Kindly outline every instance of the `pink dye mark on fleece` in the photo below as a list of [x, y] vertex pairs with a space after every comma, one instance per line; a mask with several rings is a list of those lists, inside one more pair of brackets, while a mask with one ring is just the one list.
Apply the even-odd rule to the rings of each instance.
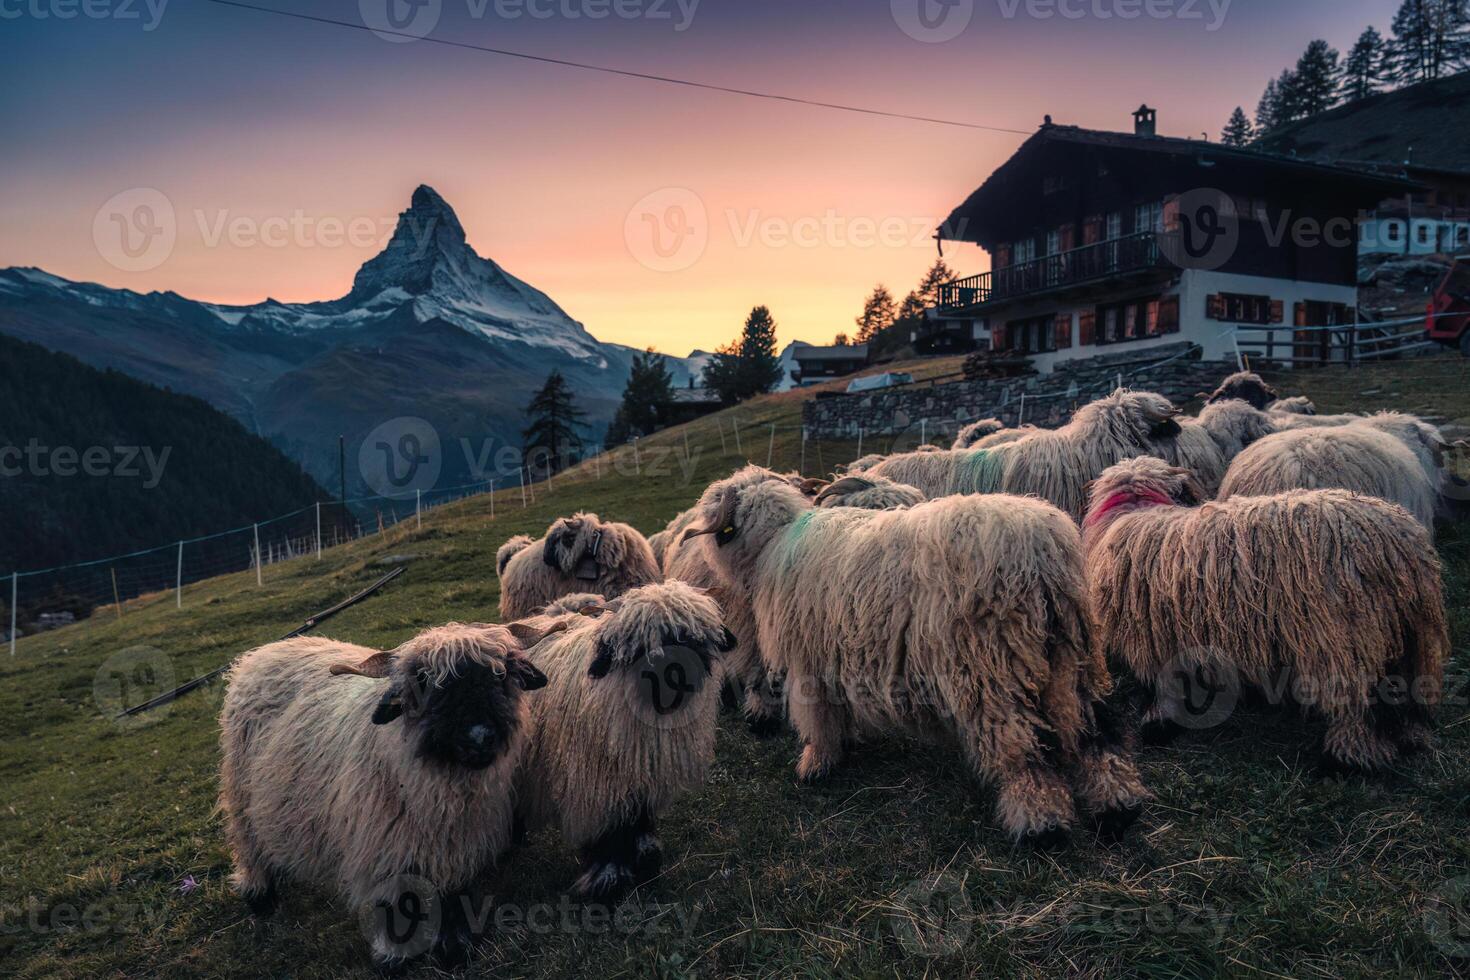
[[1109, 497], [1091, 513], [1087, 517], [1084, 522], [1084, 529], [1091, 528], [1103, 519], [1110, 511], [1119, 507], [1136, 504], [1153, 505], [1175, 505], [1174, 501], [1159, 491], [1149, 488], [1144, 488], [1137, 490], [1125, 490], [1116, 492]]

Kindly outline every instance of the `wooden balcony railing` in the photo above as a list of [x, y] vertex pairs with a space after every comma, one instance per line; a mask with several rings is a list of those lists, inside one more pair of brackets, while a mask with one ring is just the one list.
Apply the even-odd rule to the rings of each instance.
[[947, 283], [940, 287], [938, 309], [941, 314], [962, 311], [984, 304], [1105, 278], [1122, 273], [1146, 270], [1161, 266], [1157, 237], [1154, 232], [1143, 232], [1092, 244]]

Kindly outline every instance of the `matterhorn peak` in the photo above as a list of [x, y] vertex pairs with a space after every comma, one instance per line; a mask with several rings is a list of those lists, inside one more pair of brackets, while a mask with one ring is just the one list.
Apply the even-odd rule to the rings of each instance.
[[384, 250], [360, 268], [355, 278], [350, 298], [357, 300], [366, 299], [388, 288], [398, 287], [413, 295], [429, 292], [435, 286], [435, 270], [444, 267], [462, 268], [473, 255], [467, 244], [464, 230], [453, 208], [430, 186], [421, 183], [413, 192], [409, 207], [399, 214], [395, 231]]

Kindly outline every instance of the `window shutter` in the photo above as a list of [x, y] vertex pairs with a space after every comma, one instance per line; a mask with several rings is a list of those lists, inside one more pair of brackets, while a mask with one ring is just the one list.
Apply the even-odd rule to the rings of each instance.
[[1147, 307], [1147, 315], [1146, 332], [1148, 336], [1157, 336], [1160, 332], [1159, 313], [1160, 301], [1156, 299], [1148, 302]]
[[1011, 263], [1011, 246], [1008, 244], [1001, 244], [996, 247], [993, 264], [995, 269], [1002, 269], [1008, 267]]
[[1178, 294], [1161, 297], [1157, 303], [1157, 318], [1159, 333], [1165, 333], [1179, 332], [1180, 327], [1180, 302]]
[[1054, 347], [1059, 350], [1072, 347], [1072, 317], [1070, 313], [1056, 314], [1054, 321]]
[[1008, 328], [1008, 324], [994, 324], [991, 329], [992, 335], [992, 351], [997, 352], [1003, 352], [1006, 348]]
[[1090, 310], [1079, 313], [1079, 346], [1087, 346], [1095, 343], [1095, 332], [1096, 316], [1095, 312]]
[[1069, 251], [1076, 247], [1076, 225], [1071, 223], [1067, 223], [1060, 226], [1059, 230], [1060, 244], [1061, 251]]
[[1162, 215], [1162, 229], [1166, 232], [1172, 232], [1177, 231], [1179, 224], [1179, 197], [1172, 195], [1164, 200]]
[[1225, 297], [1221, 294], [1211, 294], [1206, 297], [1206, 314], [1207, 318], [1218, 320], [1222, 320], [1226, 318], [1226, 306]]
[[1307, 307], [1305, 302], [1296, 302], [1294, 305], [1294, 325], [1300, 327], [1307, 326]]
[[1101, 240], [1103, 219], [1101, 215], [1091, 215], [1084, 220], [1083, 231], [1083, 244], [1088, 245], [1097, 243]]
[[1269, 322], [1272, 324], [1280, 324], [1284, 322], [1284, 302], [1281, 300], [1270, 300], [1270, 307]]

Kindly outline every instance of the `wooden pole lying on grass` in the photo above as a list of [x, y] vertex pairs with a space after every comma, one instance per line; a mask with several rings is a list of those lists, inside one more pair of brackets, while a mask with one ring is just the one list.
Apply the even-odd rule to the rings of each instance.
[[[362, 591], [311, 617], [298, 627], [279, 638], [278, 642], [305, 634], [336, 614], [369, 597], [405, 571], [405, 566], [400, 565]], [[206, 674], [191, 680], [146, 702], [124, 710], [117, 715], [116, 719], [135, 715], [170, 702], [202, 686], [227, 671], [233, 665], [234, 660]]]

